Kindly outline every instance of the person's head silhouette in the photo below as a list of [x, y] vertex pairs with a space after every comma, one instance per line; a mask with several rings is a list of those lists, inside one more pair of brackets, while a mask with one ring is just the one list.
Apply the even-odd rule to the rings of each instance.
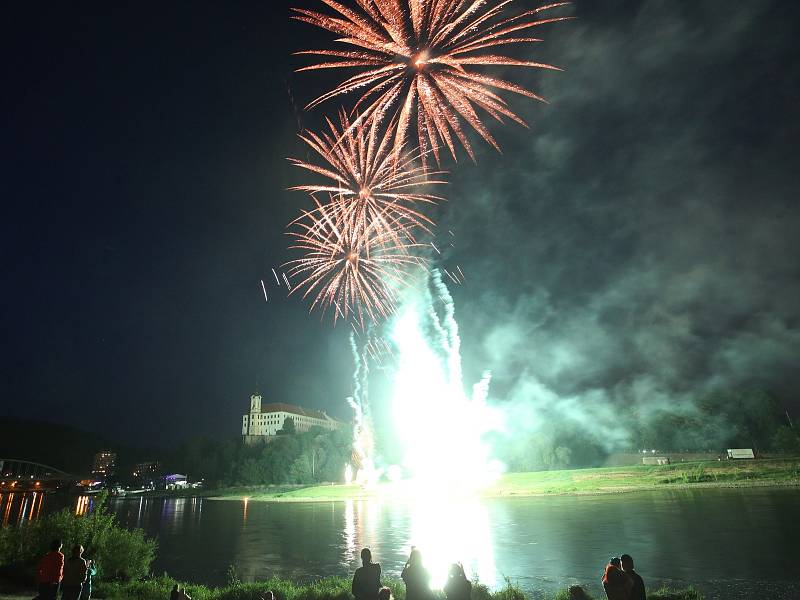
[[634, 562], [632, 557], [628, 554], [624, 554], [620, 557], [622, 569], [625, 571], [634, 571]]
[[422, 564], [422, 557], [421, 553], [418, 549], [414, 547], [411, 551], [409, 556], [408, 563], [411, 566], [418, 566]]
[[371, 563], [372, 561], [372, 557], [371, 552], [369, 548], [365, 548], [363, 549], [362, 549], [360, 554], [362, 562], [363, 565], [367, 565]]

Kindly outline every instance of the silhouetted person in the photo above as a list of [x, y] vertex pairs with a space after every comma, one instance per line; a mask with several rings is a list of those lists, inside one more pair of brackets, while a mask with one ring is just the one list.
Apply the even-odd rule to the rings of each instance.
[[353, 579], [351, 588], [353, 596], [358, 600], [377, 600], [378, 593], [381, 587], [380, 576], [381, 578], [381, 566], [377, 563], [373, 563], [371, 552], [368, 548], [363, 548], [360, 554], [362, 562], [362, 566], [356, 569]]
[[406, 585], [406, 600], [430, 600], [431, 594], [429, 585], [430, 579], [430, 575], [423, 565], [420, 551], [412, 547], [410, 555], [400, 576]]
[[450, 569], [447, 581], [444, 587], [444, 590], [447, 600], [470, 600], [471, 596], [472, 586], [471, 582], [467, 579], [462, 564], [453, 564]]
[[269, 589], [261, 598], [261, 600], [275, 600], [274, 592], [270, 590]]
[[170, 593], [170, 600], [180, 600], [181, 593], [178, 584], [175, 584], [172, 589]]
[[87, 558], [87, 576], [86, 581], [83, 585], [80, 596], [80, 600], [91, 600], [93, 577], [97, 575], [97, 567], [95, 561]]
[[84, 549], [80, 544], [73, 547], [70, 558], [66, 560], [63, 571], [62, 592], [62, 600], [79, 600], [82, 590], [83, 585], [87, 577], [87, 566], [86, 561], [82, 556]]
[[628, 600], [630, 591], [633, 584], [632, 580], [621, 568], [621, 561], [619, 557], [612, 557], [605, 569], [602, 579], [603, 585], [606, 595], [609, 600]]
[[39, 589], [39, 600], [56, 600], [60, 583], [63, 577], [64, 559], [64, 555], [60, 552], [62, 544], [61, 540], [54, 540], [51, 544], [50, 551], [42, 557], [39, 563], [37, 571], [37, 581]]
[[624, 554], [620, 557], [623, 571], [631, 578], [633, 585], [629, 596], [629, 600], [646, 600], [646, 595], [644, 583], [642, 578], [634, 569], [634, 562], [632, 557], [628, 554]]

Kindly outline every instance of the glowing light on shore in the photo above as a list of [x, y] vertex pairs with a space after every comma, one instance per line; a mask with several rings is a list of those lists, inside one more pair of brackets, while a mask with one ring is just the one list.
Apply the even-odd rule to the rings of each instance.
[[468, 493], [490, 484], [502, 473], [502, 465], [491, 457], [490, 447], [484, 439], [485, 434], [500, 427], [502, 418], [486, 404], [490, 378], [488, 371], [473, 388], [471, 395], [465, 393], [462, 377], [459, 333], [452, 298], [438, 271], [431, 273], [431, 287], [404, 302], [393, 322], [391, 336], [397, 352], [397, 365], [394, 373], [392, 406], [394, 421], [404, 449], [403, 467], [416, 487], [423, 487], [427, 492]]

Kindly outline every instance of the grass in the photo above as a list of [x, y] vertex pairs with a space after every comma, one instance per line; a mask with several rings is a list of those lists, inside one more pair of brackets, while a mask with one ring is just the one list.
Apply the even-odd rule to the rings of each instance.
[[[299, 584], [282, 578], [273, 578], [263, 582], [251, 583], [235, 582], [225, 587], [211, 588], [200, 585], [186, 584], [186, 589], [193, 600], [259, 600], [267, 590], [273, 590], [277, 600], [352, 600], [349, 578], [329, 577], [305, 584]], [[163, 600], [168, 597], [173, 585], [178, 582], [164, 575], [152, 579], [124, 584], [100, 584], [92, 598], [111, 600]], [[533, 600], [516, 585], [508, 581], [505, 587], [493, 592], [483, 585], [474, 582], [471, 600]], [[694, 589], [674, 590], [664, 588], [647, 594], [651, 600], [703, 600], [703, 596]], [[388, 579], [383, 582], [392, 589], [394, 600], [405, 600], [405, 589], [399, 579]], [[537, 600], [570, 600], [569, 590], [559, 590], [555, 594], [544, 597], [537, 595]], [[34, 592], [23, 595], [0, 595], [0, 600], [30, 600]], [[443, 600], [443, 593], [435, 592], [435, 600]], [[585, 595], [583, 600], [596, 600], [590, 595]]]
[[[494, 484], [480, 493], [487, 497], [598, 494], [687, 487], [721, 487], [790, 486], [800, 485], [800, 459], [765, 459], [745, 461], [711, 461], [691, 462], [660, 466], [645, 465], [505, 474]], [[365, 489], [360, 486], [330, 485], [295, 488], [233, 488], [211, 492], [211, 498], [241, 500], [246, 497], [253, 501], [310, 501], [354, 499], [395, 493], [395, 489], [389, 484], [382, 484], [372, 489]]]

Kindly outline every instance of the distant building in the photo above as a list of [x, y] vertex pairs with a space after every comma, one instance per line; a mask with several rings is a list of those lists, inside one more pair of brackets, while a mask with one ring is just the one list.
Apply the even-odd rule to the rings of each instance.
[[145, 485], [154, 483], [158, 479], [161, 468], [160, 462], [156, 461], [149, 461], [136, 464], [132, 472], [133, 478]]
[[325, 412], [312, 410], [284, 403], [270, 403], [262, 404], [262, 396], [254, 394], [250, 399], [250, 413], [243, 415], [242, 428], [242, 435], [245, 442], [249, 444], [267, 441], [277, 435], [284, 425], [286, 419], [291, 418], [294, 422], [296, 432], [305, 432], [314, 427], [320, 427], [327, 430], [335, 430], [340, 428], [344, 423], [329, 416]]
[[102, 477], [114, 474], [116, 467], [117, 454], [113, 452], [105, 450], [95, 454], [91, 471], [92, 475]]
[[168, 474], [163, 477], [164, 487], [166, 490], [183, 489], [188, 486], [188, 480], [186, 475], [180, 474]]

